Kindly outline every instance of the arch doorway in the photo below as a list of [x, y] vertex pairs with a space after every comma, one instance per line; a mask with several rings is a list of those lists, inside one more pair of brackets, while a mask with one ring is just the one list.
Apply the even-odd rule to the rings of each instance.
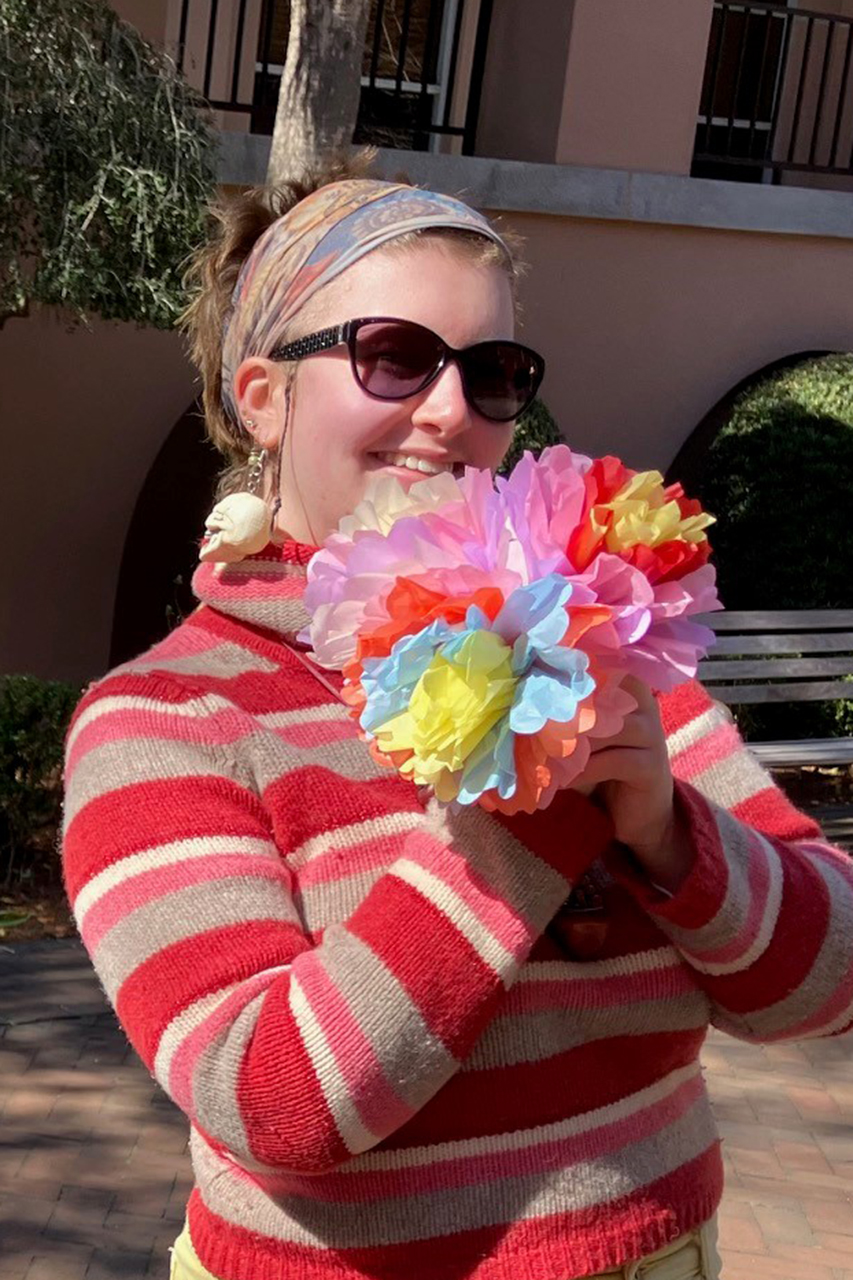
[[111, 667], [131, 659], [162, 638], [178, 621], [196, 606], [189, 585], [197, 561], [198, 547], [206, 515], [209, 511], [222, 460], [205, 437], [201, 402], [194, 402], [179, 419], [158, 452], [138, 496], [125, 541], [116, 594], [109, 661]]

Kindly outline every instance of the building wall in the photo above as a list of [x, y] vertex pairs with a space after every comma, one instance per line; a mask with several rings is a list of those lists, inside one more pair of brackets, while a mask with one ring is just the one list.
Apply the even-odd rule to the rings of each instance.
[[699, 102], [714, 0], [643, 0], [574, 0], [570, 38], [555, 156], [557, 163], [683, 174], [690, 172]]
[[3, 386], [3, 427], [7, 448], [4, 523], [9, 541], [0, 563], [0, 672], [24, 672], [46, 677], [85, 680], [106, 670], [118, 573], [126, 533], [139, 491], [157, 452], [175, 422], [194, 398], [193, 378], [177, 334], [93, 321], [91, 329], [73, 329], [55, 313], [37, 312], [30, 318], [8, 320], [0, 344], [0, 380]]
[[542, 396], [554, 413], [570, 445], [586, 453], [617, 452], [629, 465], [666, 467], [694, 427], [723, 394], [744, 377], [776, 359], [805, 350], [853, 350], [853, 295], [842, 283], [853, 273], [853, 243], [837, 240], [513, 214], [506, 220], [527, 238], [527, 255], [531, 268], [523, 289], [524, 333], [549, 362]]
[[552, 162], [556, 159], [564, 96], [574, 0], [555, 5], [552, 0], [503, 0], [494, 7], [489, 34], [488, 56], [484, 76], [477, 131], [477, 154], [530, 161]]
[[[493, 9], [477, 131], [477, 154], [498, 158], [679, 174], [690, 173], [698, 108], [708, 48], [714, 0], [541, 0], [501, 0]], [[230, 100], [235, 83], [238, 101], [251, 103], [263, 0], [218, 0], [209, 90], [211, 100]], [[147, 37], [176, 54], [184, 0], [111, 0], [115, 9]], [[183, 71], [198, 91], [204, 86], [211, 13], [210, 0], [188, 0]], [[796, 102], [805, 23], [797, 21], [792, 38], [776, 140], [776, 154], [785, 154]], [[833, 136], [846, 49], [842, 29], [838, 29], [830, 63], [817, 156], [823, 160]], [[798, 122], [798, 160], [807, 146], [818, 98], [825, 24], [818, 23]], [[479, 3], [465, 0], [462, 41], [454, 88], [455, 124], [463, 121]], [[799, 172], [782, 176], [783, 184], [853, 190], [853, 178]], [[791, 6], [832, 17], [853, 18], [853, 0], [815, 0], [812, 4]], [[250, 113], [218, 110], [213, 114], [216, 127], [241, 133], [250, 129]], [[853, 96], [849, 94], [839, 133], [839, 153], [847, 157], [853, 144]], [[458, 139], [443, 139], [438, 150], [457, 153]], [[238, 18], [243, 3], [242, 32]]]
[[159, 44], [163, 42], [166, 29], [167, 13], [171, 0], [110, 0], [111, 6], [122, 19], [134, 25], [147, 40]]

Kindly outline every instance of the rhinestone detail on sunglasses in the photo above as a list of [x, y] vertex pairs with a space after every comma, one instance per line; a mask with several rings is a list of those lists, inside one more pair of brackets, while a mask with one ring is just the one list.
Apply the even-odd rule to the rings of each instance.
[[346, 337], [344, 331], [347, 325], [343, 324], [335, 327], [323, 330], [282, 347], [276, 348], [268, 357], [273, 360], [298, 360], [307, 356], [323, 350], [327, 350], [346, 341]]

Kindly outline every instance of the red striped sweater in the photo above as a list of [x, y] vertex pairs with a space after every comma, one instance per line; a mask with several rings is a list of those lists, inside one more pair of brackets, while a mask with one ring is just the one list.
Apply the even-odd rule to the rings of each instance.
[[[235, 566], [203, 566], [195, 577], [202, 606], [160, 644], [90, 687], [76, 712], [67, 742], [64, 874], [83, 941], [129, 1039], [160, 1084], [189, 1118], [196, 1185], [189, 1203], [190, 1234], [205, 1267], [226, 1280], [411, 1279], [525, 1280], [588, 1275], [652, 1251], [711, 1216], [723, 1190], [719, 1148], [698, 1056], [709, 1022], [745, 1040], [833, 1035], [853, 1025], [853, 869], [771, 783], [721, 712], [695, 683], [661, 699], [679, 802], [691, 824], [697, 860], [685, 885], [667, 901], [610, 845], [608, 820], [587, 799], [564, 793], [545, 813], [506, 820], [473, 808], [456, 815], [421, 806], [414, 787], [374, 764], [345, 710], [280, 641], [304, 625], [302, 594], [308, 549], [290, 544]], [[603, 952], [593, 960], [570, 959], [545, 928], [587, 867], [598, 877], [612, 921]]]

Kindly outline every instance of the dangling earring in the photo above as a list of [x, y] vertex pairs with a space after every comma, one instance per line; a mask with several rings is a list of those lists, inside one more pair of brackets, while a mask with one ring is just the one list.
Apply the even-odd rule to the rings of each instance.
[[[241, 491], [227, 495], [218, 502], [208, 516], [205, 523], [207, 539], [200, 550], [199, 559], [204, 562], [234, 563], [263, 549], [270, 540], [273, 517], [269, 504], [259, 493], [265, 472], [268, 455], [266, 450], [255, 448], [250, 453], [247, 464], [245, 487]], [[252, 421], [247, 420], [247, 427], [255, 426]]]

